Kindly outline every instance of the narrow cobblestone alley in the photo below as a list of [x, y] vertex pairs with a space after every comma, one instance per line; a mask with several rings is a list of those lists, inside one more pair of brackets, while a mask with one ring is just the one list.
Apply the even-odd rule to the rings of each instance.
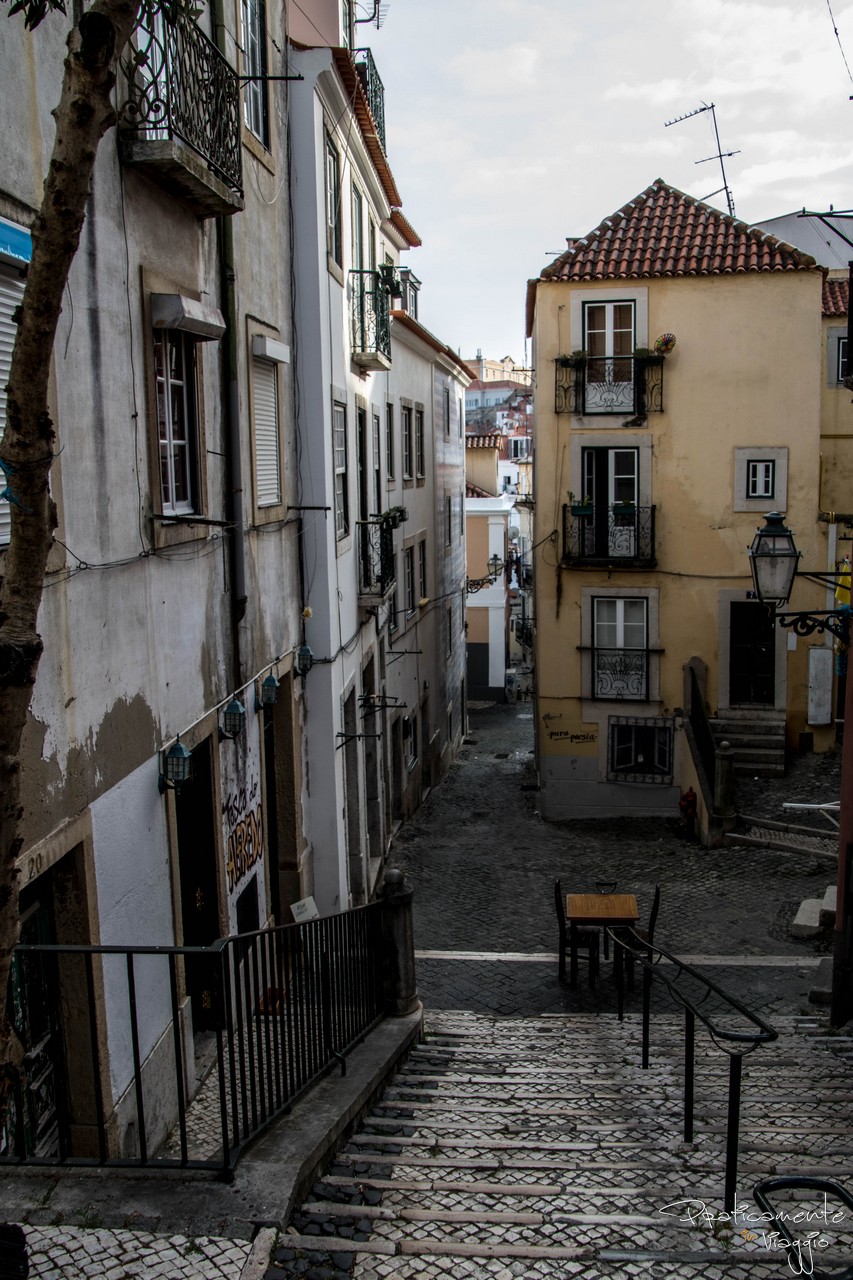
[[[529, 703], [471, 709], [468, 737], [451, 772], [396, 838], [388, 863], [403, 870], [415, 891], [415, 921], [419, 990], [426, 1009], [455, 1008], [508, 1015], [614, 1010], [615, 993], [608, 965], [594, 995], [581, 983], [577, 992], [568, 991], [557, 979], [553, 881], [559, 876], [565, 890], [591, 890], [597, 877], [617, 880], [620, 890], [637, 893], [642, 922], [649, 910], [656, 883], [663, 889], [656, 940], [681, 956], [698, 958], [719, 983], [764, 1014], [809, 1012], [807, 994], [826, 943], [794, 941], [789, 926], [802, 899], [821, 896], [834, 878], [831, 862], [814, 856], [743, 847], [709, 850], [683, 840], [675, 813], [671, 819], [584, 820], [554, 825], [539, 818], [532, 750], [534, 717]], [[797, 791], [798, 761], [790, 779], [745, 787], [751, 806], [781, 815], [781, 801]], [[811, 774], [831, 778], [831, 764], [812, 758], [804, 763], [799, 792], [809, 794]]]

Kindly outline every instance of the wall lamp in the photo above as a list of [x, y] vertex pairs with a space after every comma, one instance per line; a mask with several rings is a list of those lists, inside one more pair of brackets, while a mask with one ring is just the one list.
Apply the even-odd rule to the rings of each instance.
[[308, 644], [302, 644], [298, 650], [296, 656], [296, 669], [299, 676], [306, 677], [314, 663], [314, 657], [313, 652]]
[[271, 671], [260, 685], [260, 691], [256, 685], [255, 696], [255, 710], [256, 712], [263, 707], [271, 707], [275, 705], [277, 701], [279, 686], [279, 681]]
[[244, 705], [236, 697], [225, 707], [222, 717], [222, 722], [219, 726], [218, 732], [219, 740], [229, 739], [234, 740], [241, 735], [245, 727], [246, 713]]
[[191, 753], [178, 738], [172, 746], [164, 756], [164, 772], [159, 775], [158, 784], [159, 791], [162, 795], [168, 790], [173, 790], [177, 793], [180, 789], [181, 785], [189, 780], [191, 775]]
[[470, 594], [494, 584], [499, 576], [507, 567], [506, 563], [497, 554], [493, 554], [488, 561], [488, 575], [482, 578], [466, 579], [466, 591]]
[[801, 554], [797, 549], [792, 532], [785, 526], [783, 516], [777, 512], [769, 512], [765, 518], [765, 525], [758, 529], [748, 551], [755, 594], [759, 601], [766, 605], [780, 626], [792, 628], [796, 635], [807, 636], [816, 632], [828, 632], [847, 643], [851, 611], [848, 605], [834, 610], [822, 610], [783, 612], [790, 598], [796, 576], [801, 576], [828, 585], [836, 585], [840, 579], [847, 577], [847, 570], [835, 573], [797, 570]]

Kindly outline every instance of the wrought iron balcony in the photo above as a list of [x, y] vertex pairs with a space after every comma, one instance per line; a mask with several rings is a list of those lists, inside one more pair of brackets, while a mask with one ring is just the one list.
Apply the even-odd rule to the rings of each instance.
[[370, 606], [386, 600], [396, 586], [393, 537], [394, 521], [388, 517], [375, 517], [358, 523], [359, 555], [359, 604]]
[[239, 81], [236, 72], [195, 23], [183, 15], [170, 20], [161, 9], [146, 25], [137, 26], [135, 54], [124, 64], [130, 93], [122, 118], [122, 156], [126, 162], [144, 167], [165, 188], [187, 199], [202, 217], [234, 213], [242, 208], [240, 104]]
[[649, 568], [655, 566], [655, 507], [629, 504], [606, 505], [593, 502], [588, 504], [565, 504], [563, 508], [563, 562], [567, 564], [616, 567]]
[[663, 410], [663, 356], [590, 357], [579, 355], [570, 357], [558, 357], [556, 361], [555, 412], [587, 415], [634, 415], [640, 417]]
[[592, 699], [613, 700], [648, 701], [650, 651], [646, 649], [627, 649], [592, 648]]
[[356, 69], [361, 81], [376, 128], [377, 136], [383, 150], [387, 152], [384, 109], [384, 88], [383, 83], [377, 72], [376, 65], [370, 49], [354, 50]]
[[353, 362], [363, 368], [378, 370], [391, 368], [391, 338], [389, 304], [389, 290], [380, 273], [375, 270], [350, 270]]
[[519, 645], [525, 648], [532, 648], [534, 641], [534, 630], [532, 621], [529, 619], [518, 619], [515, 625], [515, 633], [516, 639]]

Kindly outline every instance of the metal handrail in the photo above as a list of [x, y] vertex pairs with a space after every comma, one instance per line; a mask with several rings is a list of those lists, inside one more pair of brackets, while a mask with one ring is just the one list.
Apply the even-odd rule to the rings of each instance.
[[[814, 1268], [810, 1239], [802, 1241], [795, 1237], [782, 1213], [774, 1208], [769, 1197], [768, 1192], [788, 1190], [802, 1190], [819, 1192], [827, 1199], [831, 1197], [841, 1202], [849, 1211], [853, 1212], [853, 1195], [835, 1180], [807, 1175], [780, 1175], [764, 1179], [753, 1186], [753, 1199], [782, 1238], [793, 1274], [811, 1275], [812, 1280], [853, 1280], [853, 1265], [846, 1266], [842, 1272]], [[803, 1243], [807, 1248], [807, 1255], [803, 1258]]]
[[[724, 1208], [729, 1213], [735, 1209], [743, 1057], [760, 1046], [777, 1040], [779, 1033], [766, 1020], [697, 969], [667, 950], [646, 940], [632, 927], [618, 927], [606, 931], [614, 946], [618, 1017], [621, 1022], [624, 1016], [624, 961], [626, 953], [630, 953], [630, 963], [637, 961], [643, 968], [642, 1069], [649, 1067], [651, 985], [656, 976], [663, 981], [671, 998], [685, 1010], [684, 1089], [684, 1142], [693, 1143], [695, 1022], [697, 1018], [704, 1024], [715, 1044], [729, 1055], [729, 1086], [728, 1093]], [[701, 1005], [712, 993], [753, 1026], [755, 1030], [734, 1030], [718, 1025]], [[705, 991], [695, 1000], [677, 986], [683, 974], [699, 984]], [[667, 977], [659, 968], [662, 961], [675, 966], [675, 976]]]

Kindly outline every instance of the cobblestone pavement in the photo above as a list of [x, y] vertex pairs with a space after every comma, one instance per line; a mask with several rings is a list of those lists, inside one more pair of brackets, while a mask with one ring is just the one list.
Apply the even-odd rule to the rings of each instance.
[[184, 1236], [163, 1237], [144, 1232], [88, 1228], [26, 1226], [30, 1278], [41, 1280], [80, 1280], [84, 1277], [97, 1277], [101, 1280], [240, 1280], [252, 1252], [252, 1246], [248, 1241], [205, 1237], [192, 1239]]
[[[824, 858], [757, 847], [708, 850], [682, 839], [678, 818], [589, 820], [550, 824], [539, 818], [532, 750], [533, 716], [529, 703], [471, 710], [469, 736], [448, 776], [396, 837], [388, 865], [401, 867], [415, 890], [415, 935], [420, 995], [427, 1009], [458, 1008], [509, 1015], [614, 1010], [615, 994], [607, 964], [597, 992], [569, 991], [557, 981], [553, 881], [559, 876], [565, 889], [591, 889], [596, 878], [615, 879], [620, 889], [637, 893], [642, 918], [647, 916], [656, 883], [663, 889], [656, 939], [675, 954], [692, 956], [723, 986], [765, 1014], [810, 1012], [807, 996], [828, 938], [812, 943], [792, 940], [789, 926], [802, 899], [822, 896], [833, 875]], [[811, 756], [796, 761], [786, 779], [742, 783], [744, 809], [783, 818], [783, 799], [826, 801], [838, 793], [837, 759]], [[469, 953], [468, 958], [445, 958], [446, 952]], [[526, 953], [526, 960], [510, 960], [508, 953]]]

